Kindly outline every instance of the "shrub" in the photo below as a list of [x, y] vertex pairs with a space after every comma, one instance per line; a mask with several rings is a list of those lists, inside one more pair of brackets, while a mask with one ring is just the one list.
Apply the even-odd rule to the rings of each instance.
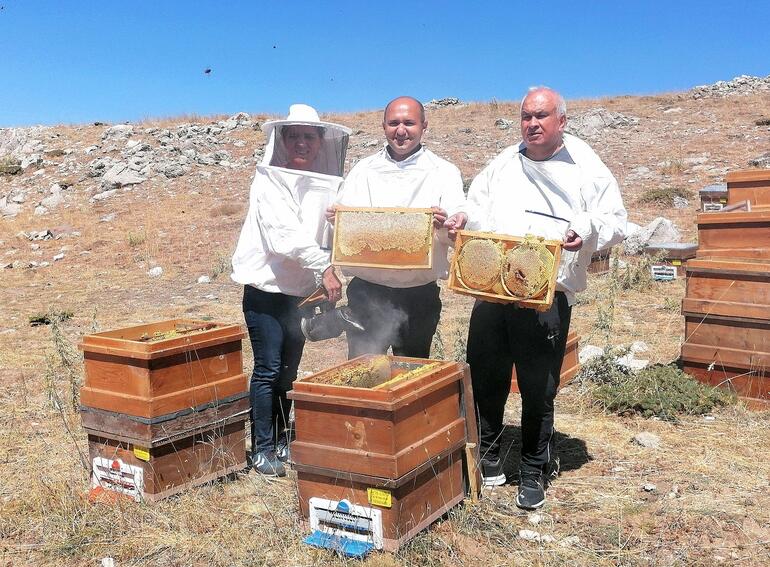
[[691, 197], [690, 193], [685, 189], [680, 187], [661, 187], [646, 190], [639, 198], [638, 201], [641, 204], [650, 204], [662, 206], [672, 206], [674, 203], [674, 198], [678, 197], [686, 199], [690, 199]]

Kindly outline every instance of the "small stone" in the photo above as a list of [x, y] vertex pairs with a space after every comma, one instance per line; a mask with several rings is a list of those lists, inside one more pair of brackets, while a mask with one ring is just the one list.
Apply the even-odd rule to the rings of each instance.
[[655, 484], [651, 483], [645, 483], [642, 488], [644, 491], [649, 493], [654, 492], [657, 490], [657, 486]]
[[44, 215], [48, 213], [48, 209], [44, 206], [40, 205], [36, 207], [34, 211], [34, 215], [39, 216]]
[[647, 352], [649, 349], [648, 345], [643, 341], [634, 341], [630, 346], [630, 351], [634, 353]]
[[197, 279], [197, 283], [202, 284], [206, 284], [211, 283], [211, 279], [210, 277], [206, 275], [202, 275]]
[[40, 249], [40, 245], [35, 243], [34, 243], [30, 245], [30, 246], [33, 251], [36, 251]]
[[682, 112], [682, 108], [680, 107], [672, 107], [674, 108], [669, 108], [664, 110], [663, 113], [665, 114], [678, 113]]
[[111, 222], [116, 219], [117, 214], [114, 212], [108, 214], [101, 218], [99, 222], [104, 222], [102, 223]]
[[551, 544], [549, 543], [553, 543], [557, 540], [556, 539], [555, 537], [549, 534], [544, 534], [546, 535], [541, 536], [540, 541], [542, 543]]
[[580, 540], [579, 536], [569, 536], [562, 539], [559, 543], [560, 546], [565, 548], [574, 547], [580, 544]]
[[688, 199], [678, 196], [674, 196], [673, 199], [673, 204], [674, 208], [679, 209], [685, 209], [689, 207], [689, 203]]
[[53, 257], [53, 260], [56, 261], [62, 260], [65, 256], [65, 254], [63, 253], [59, 253]]
[[715, 421], [716, 418], [715, 417], [710, 415], [706, 415], [705, 417], [704, 415], [704, 421], [708, 422], [712, 422]]
[[541, 538], [540, 534], [536, 531], [523, 529], [525, 530], [520, 530], [518, 534], [520, 538], [529, 541], [534, 541], [539, 542]]
[[653, 433], [647, 432], [640, 432], [635, 435], [632, 439], [633, 443], [642, 447], [656, 449], [660, 447], [661, 442], [660, 437]]
[[533, 513], [528, 516], [528, 522], [532, 525], [537, 525], [541, 523], [543, 518], [541, 514], [537, 513]]
[[510, 128], [513, 124], [513, 122], [505, 119], [503, 118], [499, 118], [495, 121], [494, 125], [498, 127], [498, 128], [502, 130], [506, 130]]
[[154, 278], [160, 277], [163, 273], [163, 269], [159, 266], [157, 266], [152, 268], [146, 273], [151, 277]]
[[218, 298], [219, 297], [213, 294], [206, 294], [208, 295], [204, 296], [204, 299], [211, 300], [217, 300]]

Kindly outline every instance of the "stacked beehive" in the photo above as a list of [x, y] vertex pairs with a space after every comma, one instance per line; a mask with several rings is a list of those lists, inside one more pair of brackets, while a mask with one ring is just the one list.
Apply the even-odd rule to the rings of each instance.
[[191, 320], [177, 319], [84, 336], [79, 348], [84, 352], [85, 380], [81, 392], [81, 413], [83, 426], [88, 434], [93, 492], [107, 490], [144, 500], [155, 501], [246, 467], [244, 424], [249, 412], [248, 381], [242, 367], [241, 341], [245, 334], [240, 326]]
[[685, 371], [704, 382], [731, 388], [753, 406], [767, 406], [770, 402], [770, 170], [749, 170], [729, 173], [727, 177], [728, 206], [721, 211], [698, 214], [699, 245], [696, 258], [687, 262], [687, 288], [681, 311], [685, 317], [685, 341], [682, 347], [682, 359]]
[[296, 439], [291, 445], [292, 463], [297, 472], [300, 509], [318, 534], [350, 540], [357, 539], [376, 548], [393, 551], [461, 501], [466, 493], [462, 462], [470, 460], [470, 485], [478, 487], [478, 472], [475, 466], [477, 435], [468, 367], [462, 363], [379, 355], [365, 355], [315, 375], [297, 380], [289, 396], [294, 400]]

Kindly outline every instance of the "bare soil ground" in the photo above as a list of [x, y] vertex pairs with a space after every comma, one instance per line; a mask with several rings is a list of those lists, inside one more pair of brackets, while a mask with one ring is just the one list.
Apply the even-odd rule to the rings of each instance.
[[[0, 565], [98, 565], [100, 557], [114, 557], [117, 565], [324, 565], [350, 562], [302, 545], [294, 474], [276, 481], [249, 474], [204, 486], [155, 505], [87, 503], [88, 472], [81, 462], [87, 447], [77, 414], [70, 406], [72, 383], [60, 361], [63, 345], [55, 346], [49, 326], [30, 327], [29, 317], [55, 309], [74, 313], [62, 326], [71, 349], [83, 334], [175, 317], [210, 317], [218, 321], [241, 322], [240, 288], [229, 280], [228, 264], [247, 205], [252, 168], [214, 169], [209, 177], [188, 175], [165, 182], [150, 180], [109, 200], [90, 204], [85, 194], [41, 218], [26, 211], [12, 219], [0, 219], [0, 254], [15, 258], [46, 260], [63, 251], [66, 257], [43, 269], [5, 269], [0, 275]], [[557, 399], [557, 424], [562, 473], [549, 490], [547, 505], [539, 515], [527, 514], [515, 508], [513, 484], [487, 491], [479, 503], [466, 502], [395, 555], [375, 554], [363, 563], [371, 565], [770, 565], [770, 412], [748, 412], [741, 406], [728, 407], [709, 418], [687, 416], [677, 423], [607, 415], [593, 405], [588, 394], [573, 386], [563, 389]], [[690, 242], [696, 239], [697, 188], [723, 179], [727, 170], [745, 168], [748, 159], [770, 149], [770, 130], [754, 121], [770, 115], [770, 95], [693, 100], [686, 93], [665, 95], [576, 101], [568, 106], [571, 114], [599, 106], [639, 118], [637, 126], [606, 130], [591, 143], [620, 181], [631, 220], [642, 225], [659, 215], [672, 219]], [[655, 283], [647, 290], [619, 292], [611, 315], [602, 314], [610, 289], [606, 276], [592, 277], [572, 315], [582, 345], [627, 345], [639, 339], [650, 345], [645, 357], [656, 363], [677, 358], [684, 324], [678, 310], [685, 282]], [[502, 130], [493, 125], [500, 117], [516, 120], [517, 103], [495, 102], [431, 110], [427, 145], [459, 166], [468, 181], [503, 148], [518, 140], [516, 129]], [[441, 332], [447, 357], [461, 356], [471, 300], [444, 290]], [[326, 117], [353, 127], [349, 162], [375, 151], [381, 140], [378, 111]], [[345, 359], [344, 338], [307, 345], [300, 372], [315, 372]], [[689, 208], [677, 209], [637, 204], [645, 189], [682, 186], [691, 193]], [[103, 126], [63, 126], [58, 129], [60, 146], [84, 147], [100, 140]], [[68, 224], [81, 235], [40, 242], [37, 251], [17, 233]], [[259, 131], [238, 132], [246, 146], [225, 147], [236, 157], [249, 157], [265, 140]], [[509, 402], [507, 439], [517, 451], [519, 402], [513, 395]], [[648, 450], [629, 441], [640, 430], [659, 434], [662, 447]], [[11, 183], [32, 187], [39, 181], [27, 171]], [[549, 538], [529, 542], [518, 535], [527, 528]], [[156, 264], [164, 268], [161, 278], [148, 278], [146, 271]], [[6, 194], [10, 178], [0, 176], [0, 194]], [[211, 284], [195, 283], [204, 274], [213, 277]], [[246, 372], [252, 366], [246, 340]], [[89, 182], [74, 176], [75, 187]], [[99, 222], [112, 212], [115, 220]]]

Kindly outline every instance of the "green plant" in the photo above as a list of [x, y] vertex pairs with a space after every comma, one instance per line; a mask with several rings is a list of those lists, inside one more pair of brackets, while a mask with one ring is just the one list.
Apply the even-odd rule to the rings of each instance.
[[663, 164], [660, 168], [660, 172], [666, 175], [673, 175], [682, 173], [685, 169], [684, 163], [681, 159], [675, 158], [677, 159], [671, 159], [663, 163]]
[[5, 156], [0, 159], [0, 174], [13, 175], [18, 174], [22, 170], [20, 161], [17, 159], [9, 156]]
[[127, 235], [127, 242], [129, 246], [133, 248], [141, 245], [145, 243], [147, 239], [147, 234], [145, 230], [136, 233], [129, 231]]
[[681, 307], [681, 303], [680, 299], [672, 297], [665, 297], [662, 307], [665, 310], [674, 313], [678, 313]]
[[679, 187], [660, 187], [646, 190], [639, 198], [638, 201], [641, 204], [650, 204], [662, 206], [669, 206], [673, 205], [675, 197], [690, 199], [691, 195], [686, 189]]

